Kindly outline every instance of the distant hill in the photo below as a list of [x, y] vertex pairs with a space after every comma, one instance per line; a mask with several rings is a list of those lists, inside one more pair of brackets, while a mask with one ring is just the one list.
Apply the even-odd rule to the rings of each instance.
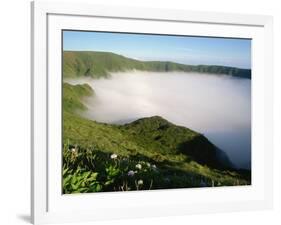
[[232, 67], [213, 65], [187, 65], [173, 62], [165, 61], [142, 61], [129, 58], [114, 53], [108, 52], [86, 51], [63, 51], [63, 77], [76, 77], [87, 76], [96, 78], [109, 76], [109, 72], [119, 72], [131, 70], [149, 71], [158, 72], [168, 72], [173, 71], [192, 72], [213, 74], [217, 74], [228, 75], [236, 77], [251, 79], [251, 69], [243, 69]]

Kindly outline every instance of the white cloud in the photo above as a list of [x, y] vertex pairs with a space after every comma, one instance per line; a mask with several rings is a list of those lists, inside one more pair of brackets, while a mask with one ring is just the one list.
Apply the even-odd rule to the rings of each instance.
[[167, 73], [156, 73], [135, 71], [126, 73], [113, 73], [111, 79], [87, 80], [70, 81], [73, 83], [82, 83], [87, 82], [92, 86], [96, 93], [95, 97], [87, 99], [86, 103], [90, 110], [85, 113], [86, 117], [102, 122], [113, 123], [123, 123], [130, 122], [139, 118], [159, 115], [176, 124], [184, 126], [193, 129], [202, 133], [220, 148], [227, 152], [233, 161], [238, 165], [244, 164], [250, 160], [250, 133], [251, 121], [250, 80], [233, 78], [226, 76], [207, 75], [190, 73], [181, 73], [177, 72]]

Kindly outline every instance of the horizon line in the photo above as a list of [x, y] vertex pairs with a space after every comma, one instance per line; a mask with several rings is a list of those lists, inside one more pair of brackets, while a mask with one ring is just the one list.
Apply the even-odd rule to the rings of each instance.
[[252, 70], [251, 67], [249, 68], [238, 67], [226, 65], [208, 64], [187, 64], [173, 61], [167, 60], [144, 60], [136, 59], [132, 57], [126, 56], [122, 54], [114, 52], [106, 51], [88, 50], [66, 50], [62, 49], [63, 52], [95, 52], [106, 53], [110, 53], [118, 55], [126, 58], [135, 60], [141, 62], [169, 62], [178, 64], [188, 66], [213, 66], [224, 67], [240, 69], [245, 70]]

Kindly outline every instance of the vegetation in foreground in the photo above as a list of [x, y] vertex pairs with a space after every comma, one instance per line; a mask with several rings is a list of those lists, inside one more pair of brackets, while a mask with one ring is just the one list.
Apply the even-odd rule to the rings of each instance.
[[141, 190], [175, 188], [202, 187], [244, 185], [251, 184], [250, 170], [234, 170], [229, 160], [225, 157], [219, 157], [223, 152], [216, 147], [202, 135], [185, 127], [177, 126], [158, 116], [140, 119], [129, 124], [121, 125], [115, 125], [100, 123], [81, 117], [78, 112], [82, 110], [86, 110], [86, 106], [82, 103], [82, 98], [96, 94], [89, 85], [71, 85], [64, 82], [63, 87], [63, 183], [63, 193], [67, 194], [74, 193], [86, 193], [106, 191], [118, 191]]

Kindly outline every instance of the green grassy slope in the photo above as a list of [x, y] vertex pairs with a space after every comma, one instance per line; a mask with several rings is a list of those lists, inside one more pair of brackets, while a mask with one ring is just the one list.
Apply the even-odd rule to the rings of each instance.
[[251, 70], [247, 69], [242, 69], [231, 67], [220, 66], [212, 65], [188, 65], [171, 62], [153, 61], [140, 61], [125, 57], [124, 56], [108, 52], [82, 51], [63, 51], [63, 71], [64, 77], [70, 77], [89, 76], [97, 78], [101, 77], [105, 77], [109, 76], [109, 72], [119, 72], [126, 71], [134, 69], [143, 71], [166, 72], [172, 71], [193, 72], [215, 74], [221, 74], [250, 79], [251, 77]]
[[94, 93], [93, 89], [87, 84], [79, 85], [74, 86], [67, 83], [64, 83], [63, 86], [63, 110], [67, 112], [71, 112], [75, 110], [85, 110], [86, 108], [81, 101], [82, 98], [85, 97], [93, 95]]
[[[140, 119], [129, 124], [123, 125], [113, 125], [101, 123], [83, 118], [77, 112], [77, 110], [85, 110], [86, 106], [82, 102], [82, 98], [95, 93], [87, 84], [81, 85], [72, 85], [64, 83], [63, 88], [63, 132], [64, 154], [64, 185], [63, 189], [64, 193], [107, 191], [130, 190], [170, 188], [210, 186], [237, 185], [245, 185], [250, 183], [250, 174], [246, 171], [238, 171], [228, 168], [216, 158], [216, 147], [211, 143], [202, 135], [185, 127], [177, 126], [158, 116]], [[118, 159], [111, 159], [111, 154], [116, 154]], [[133, 172], [135, 176], [128, 176], [129, 171]], [[142, 169], [135, 168], [137, 164], [141, 165]], [[144, 184], [139, 185], [140, 179]]]

